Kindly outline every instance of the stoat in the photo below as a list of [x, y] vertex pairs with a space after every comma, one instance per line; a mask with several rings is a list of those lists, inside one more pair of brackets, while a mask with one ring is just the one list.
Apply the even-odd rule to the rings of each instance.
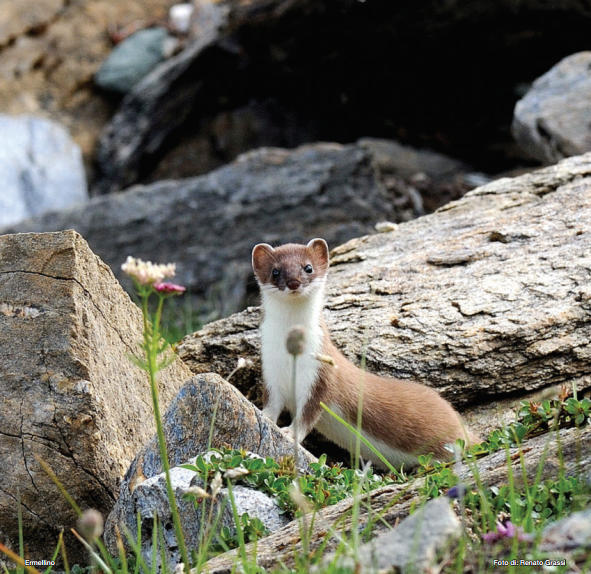
[[[292, 423], [286, 431], [301, 440], [314, 428], [341, 447], [351, 449], [353, 435], [347, 428], [320, 407], [322, 402], [352, 425], [356, 427], [358, 404], [362, 405], [361, 421], [363, 434], [393, 465], [409, 467], [416, 464], [418, 455], [431, 452], [439, 459], [450, 458], [449, 445], [459, 437], [470, 443], [477, 439], [464, 426], [461, 418], [454, 408], [435, 391], [424, 385], [394, 378], [383, 378], [360, 369], [343, 356], [333, 344], [323, 319], [323, 301], [329, 263], [328, 244], [322, 239], [313, 239], [307, 245], [289, 244], [274, 248], [265, 243], [257, 244], [252, 251], [252, 265], [261, 292], [263, 316], [260, 328], [263, 377], [266, 397], [263, 412], [275, 423], [284, 407], [291, 413]], [[286, 349], [286, 339], [293, 326], [302, 326], [305, 330], [303, 354], [297, 356], [295, 374], [295, 394], [292, 389], [293, 358]], [[361, 455], [381, 466], [379, 459], [362, 443]], [[331, 356], [333, 365], [318, 359], [319, 355]]]

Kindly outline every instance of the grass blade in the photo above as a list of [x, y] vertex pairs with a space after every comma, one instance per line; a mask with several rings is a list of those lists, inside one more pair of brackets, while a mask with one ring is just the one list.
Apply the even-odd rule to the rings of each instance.
[[[17, 511], [18, 529], [19, 549], [19, 553], [20, 557], [24, 560], [24, 545], [23, 530], [22, 509], [20, 491], [21, 490], [17, 489]], [[16, 570], [18, 574], [23, 574], [24, 570], [22, 566], [18, 565]]]
[[[51, 559], [51, 562], [55, 563], [55, 561], [60, 551], [60, 547], [63, 542], [63, 537], [62, 535], [63, 531], [61, 531], [59, 536], [58, 539], [58, 543]], [[53, 566], [49, 565], [45, 571], [44, 570], [43, 574], [49, 574], [52, 570]]]
[[228, 494], [228, 498], [230, 502], [234, 521], [236, 529], [236, 533], [239, 544], [239, 552], [242, 562], [243, 572], [248, 573], [250, 570], [246, 553], [244, 536], [233, 493], [232, 484], [228, 478], [227, 482]]
[[67, 555], [66, 549], [63, 538], [63, 530], [60, 532], [58, 541], [60, 545], [60, 549], [64, 566], [64, 568], [65, 574], [70, 574], [70, 570]]
[[372, 453], [376, 455], [379, 459], [391, 473], [400, 478], [400, 473], [379, 451], [371, 442], [362, 435], [358, 430], [329, 408], [325, 403], [321, 402], [320, 405], [326, 412], [342, 424], [351, 432], [358, 437], [361, 442], [370, 449]]

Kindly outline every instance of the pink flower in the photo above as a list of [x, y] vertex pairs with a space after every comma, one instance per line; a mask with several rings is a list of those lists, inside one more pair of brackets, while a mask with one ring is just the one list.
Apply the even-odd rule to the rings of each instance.
[[180, 285], [169, 282], [160, 282], [154, 284], [153, 287], [156, 291], [165, 294], [182, 294], [186, 289], [185, 287]]
[[488, 532], [482, 535], [482, 537], [483, 541], [489, 544], [491, 544], [495, 542], [501, 538], [501, 537], [498, 532], [494, 531], [490, 532]]
[[517, 527], [510, 521], [506, 521], [504, 524], [500, 522], [496, 522], [496, 531], [486, 533], [482, 535], [483, 542], [493, 543], [503, 539], [511, 539], [516, 537], [521, 541], [531, 541], [532, 537], [530, 534], [524, 533], [521, 527]]

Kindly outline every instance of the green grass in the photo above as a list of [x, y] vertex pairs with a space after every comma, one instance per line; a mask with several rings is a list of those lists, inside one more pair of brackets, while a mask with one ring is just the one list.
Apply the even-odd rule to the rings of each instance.
[[[539, 534], [545, 526], [591, 504], [591, 487], [583, 477], [566, 475], [562, 463], [556, 477], [541, 479], [545, 458], [540, 459], [535, 478], [528, 480], [523, 454], [529, 437], [546, 433], [549, 443], [557, 440], [556, 428], [588, 424], [591, 400], [563, 396], [540, 404], [524, 402], [519, 406], [516, 423], [492, 432], [483, 443], [467, 450], [464, 461], [472, 470], [472, 486], [466, 486], [462, 500], [463, 518], [466, 528], [459, 541], [441, 555], [442, 572], [482, 573], [500, 571], [539, 572], [539, 566], [494, 566], [494, 560], [548, 559], [536, 549]], [[298, 478], [299, 489], [313, 511], [305, 526], [304, 538], [309, 532], [318, 510], [351, 496], [356, 500], [352, 508], [353, 526], [350, 535], [328, 531], [340, 538], [336, 553], [354, 556], [357, 548], [370, 537], [374, 526], [380, 521], [375, 515], [360, 535], [356, 527], [365, 493], [386, 485], [422, 479], [414, 505], [415, 509], [459, 483], [454, 464], [434, 461], [432, 456], [420, 456], [418, 468], [405, 476], [400, 473], [378, 474], [368, 467], [362, 470], [327, 464], [323, 455], [317, 463], [310, 464], [309, 471]], [[194, 464], [184, 466], [198, 473], [209, 486], [216, 475], [230, 475], [239, 468], [239, 476], [228, 485], [238, 483], [260, 490], [274, 497], [283, 511], [291, 518], [302, 520], [302, 503], [293, 495], [294, 465], [291, 457], [278, 461], [252, 455], [243, 451], [219, 449], [207, 457], [198, 456]], [[193, 561], [202, 566], [209, 557], [231, 548], [239, 548], [239, 561], [244, 572], [258, 572], [252, 552], [252, 543], [266, 535], [267, 531], [259, 520], [246, 514], [238, 515], [231, 496], [230, 502], [238, 528], [218, 527], [214, 516], [203, 513], [214, 527], [208, 529], [204, 541], [206, 548], [193, 555]], [[139, 557], [139, 533], [134, 552], [126, 556], [121, 549], [118, 557], [109, 556], [101, 542], [95, 549], [94, 569], [119, 574], [152, 574], [153, 570]], [[485, 488], [479, 480], [476, 462], [481, 457], [504, 450], [507, 455], [507, 484]], [[307, 573], [312, 564], [323, 560], [322, 548], [313, 552], [299, 552], [293, 568], [279, 567], [273, 572]], [[513, 524], [525, 539], [501, 538], [491, 544], [482, 538], [504, 522]], [[153, 533], [155, 554], [161, 549], [159, 524], [155, 523]], [[519, 463], [514, 472], [510, 449], [519, 448]], [[344, 572], [336, 563], [322, 566], [322, 572]], [[73, 574], [87, 572], [86, 568], [75, 564], [69, 571]], [[196, 506], [208, 501], [192, 495]], [[20, 543], [19, 556], [24, 559], [24, 541]], [[20, 563], [14, 572], [20, 574], [25, 569]], [[55, 556], [64, 551], [58, 543]], [[568, 569], [559, 567], [554, 572], [563, 572]]]
[[204, 316], [204, 308], [197, 308], [194, 303], [194, 298], [188, 295], [173, 302], [165, 307], [163, 311], [162, 322], [162, 336], [169, 344], [173, 345], [179, 342], [183, 337], [200, 329], [205, 324], [218, 316]]
[[[207, 462], [204, 456], [197, 457], [195, 464], [181, 465], [185, 468], [195, 471], [205, 480], [211, 479], [217, 471], [224, 473], [229, 470], [239, 468], [249, 472], [238, 480], [246, 486], [259, 490], [275, 498], [283, 511], [294, 517], [297, 508], [290, 491], [293, 481], [293, 461], [290, 457], [277, 461], [271, 458], [261, 458], [242, 451], [227, 449], [215, 449]], [[362, 475], [361, 471], [343, 467], [341, 464], [327, 466], [325, 454], [316, 462], [310, 464], [310, 472], [301, 476], [299, 483], [302, 494], [307, 497], [314, 509], [319, 509], [342, 500], [353, 493], [357, 482]], [[394, 476], [376, 474], [370, 469], [364, 475], [364, 492], [395, 482]]]
[[[540, 420], [545, 423], [549, 441], [556, 440], [551, 430], [588, 423], [589, 399], [580, 400], [565, 396], [551, 401], [538, 412], [536, 404], [522, 403], [517, 414], [517, 421], [505, 428], [493, 431], [482, 444], [474, 447], [466, 453], [467, 462], [473, 470], [474, 486], [466, 489], [463, 499], [466, 530], [456, 545], [444, 558], [447, 565], [441, 572], [496, 572], [493, 560], [546, 559], [546, 555], [536, 551], [536, 540], [543, 527], [591, 504], [591, 488], [584, 478], [564, 475], [564, 464], [556, 478], [541, 479], [545, 458], [540, 459], [535, 479], [529, 483], [522, 453], [523, 441], [540, 434]], [[249, 472], [239, 479], [243, 484], [263, 491], [275, 497], [283, 509], [293, 517], [298, 517], [298, 508], [290, 494], [292, 470], [288, 461], [277, 462], [271, 459], [260, 459], [239, 451], [221, 450], [206, 462], [201, 456], [191, 468], [205, 477], [239, 467]], [[337, 465], [327, 467], [324, 456], [318, 462], [311, 465], [310, 472], [300, 478], [301, 489], [313, 509], [318, 510], [354, 494], [358, 503], [351, 513], [358, 512], [364, 493], [378, 487], [401, 482], [401, 474], [379, 475], [368, 469], [365, 473]], [[423, 478], [423, 486], [419, 489], [415, 508], [430, 499], [443, 494], [459, 482], [452, 463], [435, 462], [432, 456], [420, 456], [418, 468], [408, 475], [408, 480]], [[478, 458], [503, 450], [507, 452], [508, 484], [485, 488], [478, 481], [475, 463]], [[498, 522], [510, 522], [522, 533], [524, 540], [513, 538], [501, 539], [493, 544], [483, 541], [482, 536], [495, 530]], [[356, 538], [357, 529], [353, 528], [351, 540], [343, 539], [339, 545], [341, 552], [353, 550], [363, 541]], [[249, 528], [249, 517], [243, 515], [240, 519], [243, 532], [249, 530], [251, 541], [265, 534], [259, 527]], [[276, 572], [306, 572], [311, 563], [299, 556], [293, 569], [277, 568]], [[519, 447], [520, 456], [518, 476], [513, 475], [509, 448]], [[242, 544], [235, 535], [225, 532], [224, 549]], [[520, 572], [539, 571], [539, 566], [520, 566]], [[336, 564], [325, 568], [327, 572], [340, 571]], [[371, 534], [371, 526], [364, 531], [364, 540]], [[547, 420], [547, 412], [553, 412], [553, 423]], [[583, 419], [575, 420], [580, 412], [586, 413]], [[318, 562], [322, 557], [317, 555], [313, 561]], [[555, 572], [567, 571], [559, 567]]]
[[[583, 477], [565, 475], [563, 463], [556, 477], [541, 479], [545, 456], [540, 460], [535, 478], [528, 481], [522, 450], [528, 438], [546, 433], [549, 441], [557, 441], [556, 428], [588, 424], [591, 400], [564, 396], [538, 404], [525, 402], [518, 409], [516, 422], [504, 428], [493, 431], [482, 444], [469, 449], [465, 454], [465, 461], [472, 470], [473, 486], [466, 486], [462, 501], [465, 530], [458, 542], [441, 555], [442, 572], [480, 573], [500, 571], [539, 572], [539, 566], [494, 566], [494, 560], [548, 559], [536, 547], [540, 531], [547, 525], [591, 504], [591, 487]], [[354, 525], [349, 536], [340, 533], [337, 554], [354, 555], [359, 545], [369, 538], [380, 517], [376, 515], [360, 536], [356, 527], [365, 493], [385, 485], [402, 483], [404, 474], [396, 473], [381, 475], [368, 468], [363, 470], [346, 468], [339, 464], [328, 466], [324, 455], [298, 478], [299, 490], [314, 511], [305, 528], [310, 529], [318, 510], [351, 496], [355, 497], [352, 513]], [[262, 491], [274, 497], [283, 511], [291, 518], [302, 520], [301, 503], [293, 494], [294, 460], [288, 457], [280, 461], [254, 456], [243, 451], [220, 449], [208, 457], [198, 456], [194, 464], [184, 466], [196, 472], [210, 485], [214, 477], [238, 469], [240, 476], [227, 484], [239, 483]], [[239, 516], [231, 496], [230, 502], [238, 528], [210, 528], [203, 539], [207, 547], [192, 558], [202, 566], [209, 557], [231, 548], [239, 548], [239, 561], [244, 572], [258, 572], [249, 544], [266, 535], [267, 531], [259, 520], [244, 514]], [[459, 485], [454, 463], [439, 463], [430, 456], [420, 456], [418, 468], [404, 478], [410, 482], [418, 478], [423, 479], [414, 504], [415, 508]], [[97, 546], [93, 569], [120, 574], [152, 574], [153, 570], [137, 557], [139, 550], [139, 533], [134, 552], [128, 557], [121, 551], [118, 557], [107, 556], [103, 544]], [[508, 482], [500, 486], [484, 487], [479, 480], [476, 461], [483, 456], [503, 450], [507, 453]], [[322, 548], [313, 553], [303, 552], [296, 556], [294, 568], [278, 567], [275, 572], [307, 572], [313, 563], [323, 560]], [[484, 542], [483, 536], [495, 530], [498, 522], [511, 522], [523, 535], [524, 541], [517, 538], [501, 538], [493, 543]], [[514, 473], [509, 448], [520, 447], [519, 463]], [[161, 549], [159, 524], [155, 523], [153, 532], [155, 554]], [[322, 572], [344, 572], [336, 563], [323, 566]], [[68, 572], [82, 574], [86, 569], [76, 564]], [[206, 504], [207, 500], [193, 495], [195, 505]], [[24, 542], [20, 543], [19, 555], [24, 558]], [[20, 563], [14, 572], [20, 574], [25, 569]], [[215, 517], [203, 512], [213, 524]], [[554, 572], [563, 572], [568, 569], [559, 567]], [[63, 550], [58, 543], [56, 554]]]

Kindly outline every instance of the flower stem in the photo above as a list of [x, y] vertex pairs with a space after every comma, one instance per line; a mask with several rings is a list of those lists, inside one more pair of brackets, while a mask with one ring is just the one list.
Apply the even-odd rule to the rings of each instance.
[[[156, 311], [153, 323], [154, 327], [153, 341], [154, 357], [155, 362], [156, 360], [156, 356], [158, 352], [158, 348], [160, 341], [160, 324], [161, 320], [164, 301], [166, 297], [158, 292], [158, 302]], [[155, 364], [155, 368], [157, 368], [156, 363]]]
[[293, 431], [294, 453], [294, 480], [297, 481], [299, 474], [299, 428], [298, 429], [299, 421], [299, 414], [297, 410], [296, 376], [297, 372], [296, 361], [297, 357], [294, 353], [292, 363], [292, 376], [291, 374], [292, 397], [294, 412], [291, 423]]
[[[189, 574], [190, 564], [177, 505], [170, 476], [170, 466], [168, 458], [165, 438], [159, 404], [159, 395], [156, 377], [157, 369], [157, 356], [159, 340], [159, 325], [165, 296], [159, 296], [157, 309], [151, 329], [145, 333], [146, 341], [146, 349], [148, 372], [159, 446], [161, 460], [165, 476], [166, 487], [175, 533], [180, 551], [185, 573]], [[148, 308], [148, 296], [142, 296], [144, 317], [147, 318]], [[146, 318], [145, 329], [150, 328]]]

